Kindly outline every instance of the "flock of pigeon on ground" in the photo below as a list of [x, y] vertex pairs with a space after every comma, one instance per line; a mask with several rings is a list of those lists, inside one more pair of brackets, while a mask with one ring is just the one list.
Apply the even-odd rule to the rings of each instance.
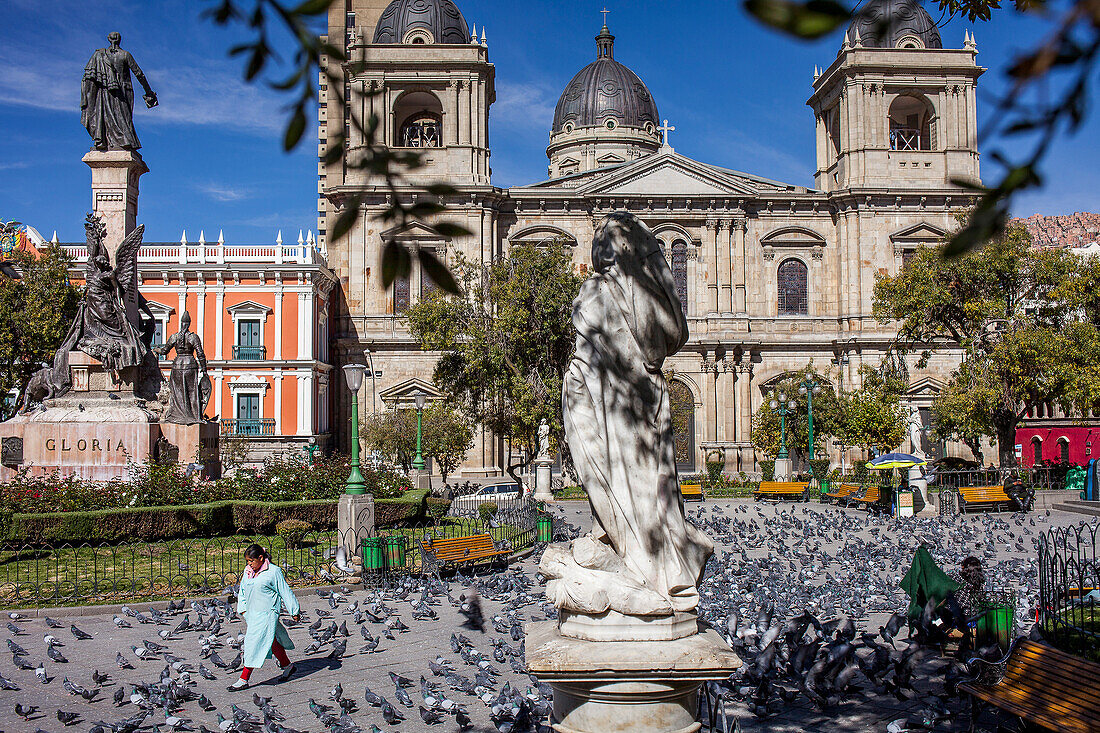
[[[235, 611], [231, 587], [224, 598], [171, 602], [163, 611], [125, 607], [112, 620], [117, 628], [148, 629], [142, 643], [118, 651], [111, 670], [87, 669], [79, 647], [92, 637], [73, 624], [9, 613], [7, 644], [17, 673], [0, 674], [0, 687], [23, 727], [9, 730], [86, 730], [96, 733], [195, 731], [202, 733], [295, 733], [284, 721], [314, 720], [307, 729], [335, 733], [392, 730], [487, 730], [481, 720], [503, 733], [549, 730], [552, 690], [524, 670], [524, 623], [557, 616], [541, 591], [541, 577], [519, 565], [483, 574], [440, 579], [409, 577], [390, 587], [344, 586], [335, 590], [316, 590], [318, 608], [303, 611], [299, 625], [282, 618], [298, 642], [296, 660], [386, 654], [414, 625], [450, 623], [445, 618], [464, 618], [450, 636], [449, 648], [425, 650], [420, 675], [389, 674], [391, 685], [377, 690], [344, 681], [309, 698], [309, 718], [253, 691], [238, 694], [239, 703], [217, 706], [207, 697], [234, 680], [241, 664], [244, 627]], [[914, 639], [901, 612], [909, 601], [897, 586], [919, 544], [926, 544], [944, 568], [954, 568], [966, 554], [1000, 561], [987, 567], [996, 585], [1015, 588], [1022, 612], [1035, 602], [1037, 582], [1034, 542], [1050, 515], [1009, 515], [898, 520], [797, 504], [762, 513], [754, 504], [734, 503], [693, 510], [689, 515], [718, 545], [701, 586], [700, 619], [720, 633], [743, 659], [743, 666], [727, 681], [708, 684], [709, 709], [766, 720], [800, 704], [827, 716], [841, 705], [875, 694], [918, 699], [922, 706], [916, 717], [891, 722], [889, 731], [932, 730], [953, 720], [962, 706], [953, 695], [953, 685], [969, 672], [964, 663]], [[35, 688], [62, 686], [71, 704], [40, 711]], [[562, 517], [556, 523], [556, 540], [576, 536], [580, 531]], [[916, 628], [924, 631], [932, 619], [928, 608]], [[1000, 655], [994, 647], [976, 652], [989, 658]], [[287, 684], [311, 685], [308, 677]], [[454, 608], [440, 619], [444, 603]], [[303, 649], [303, 629], [312, 639]], [[931, 678], [945, 683], [933, 691]], [[537, 567], [537, 555], [523, 566]]]

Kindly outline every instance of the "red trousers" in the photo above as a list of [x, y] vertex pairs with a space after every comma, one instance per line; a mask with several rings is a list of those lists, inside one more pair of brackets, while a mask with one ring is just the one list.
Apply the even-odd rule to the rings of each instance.
[[[271, 650], [274, 657], [282, 668], [289, 665], [290, 661], [284, 649], [277, 640], [273, 642]], [[247, 681], [252, 673], [253, 668], [243, 667], [240, 677], [241, 679]]]

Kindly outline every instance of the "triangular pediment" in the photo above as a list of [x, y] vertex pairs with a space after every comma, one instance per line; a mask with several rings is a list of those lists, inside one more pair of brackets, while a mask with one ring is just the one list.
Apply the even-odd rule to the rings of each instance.
[[907, 227], [889, 236], [892, 242], [926, 242], [942, 240], [946, 234], [946, 230], [926, 222], [923, 222]]
[[231, 315], [261, 315], [265, 316], [270, 315], [273, 311], [270, 306], [258, 303], [248, 300], [228, 306], [226, 309]]
[[393, 227], [381, 232], [380, 236], [384, 239], [428, 241], [443, 241], [447, 239], [428, 226], [418, 221], [403, 226]]
[[756, 193], [754, 187], [727, 175], [717, 172], [712, 168], [673, 153], [668, 153], [643, 158], [630, 165], [623, 166], [582, 186], [580, 191], [588, 195], [689, 196], [705, 196], [752, 195]]
[[935, 396], [943, 389], [944, 383], [932, 377], [928, 377], [918, 380], [910, 385], [905, 393], [910, 396]]
[[429, 402], [438, 400], [443, 398], [443, 394], [430, 382], [417, 378], [413, 378], [390, 387], [380, 392], [378, 397], [391, 409], [397, 409], [415, 407], [415, 400], [418, 392], [422, 392]]

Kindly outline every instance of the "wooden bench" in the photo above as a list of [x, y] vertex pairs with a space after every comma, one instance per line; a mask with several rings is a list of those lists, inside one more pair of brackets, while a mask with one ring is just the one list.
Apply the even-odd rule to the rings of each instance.
[[512, 551], [505, 549], [498, 549], [490, 535], [486, 533], [477, 535], [452, 538], [425, 538], [421, 543], [423, 564], [430, 572], [437, 573], [444, 568], [493, 562], [502, 556], [508, 555]]
[[696, 500], [701, 502], [705, 500], [705, 496], [701, 484], [681, 484], [680, 488], [682, 496], [685, 501], [692, 500]]
[[860, 487], [858, 484], [852, 484], [842, 483], [834, 490], [826, 493], [822, 495], [822, 499], [826, 502], [837, 501], [838, 503], [842, 500], [850, 496], [859, 491]]
[[806, 495], [808, 487], [808, 482], [786, 482], [762, 481], [757, 489], [752, 493], [755, 500], [770, 499], [778, 501], [784, 499], [807, 500]]
[[854, 497], [852, 501], [860, 505], [862, 509], [870, 510], [881, 505], [882, 500], [881, 487], [877, 485], [872, 485], [867, 487], [863, 494], [858, 497]]
[[961, 487], [957, 489], [960, 501], [960, 511], [964, 512], [985, 509], [1000, 511], [1014, 508], [1017, 502], [1005, 493], [1004, 486], [981, 486], [977, 487]]
[[[1094, 682], [1100, 678], [1100, 665], [1036, 642], [1020, 638], [1010, 650], [1005, 676], [997, 683], [989, 685], [966, 681], [958, 686], [959, 691], [971, 696], [976, 714], [979, 701], [983, 701], [1024, 721], [1050, 730], [1086, 733], [1100, 730], [1100, 688]], [[971, 727], [973, 731], [975, 714], [971, 714]]]

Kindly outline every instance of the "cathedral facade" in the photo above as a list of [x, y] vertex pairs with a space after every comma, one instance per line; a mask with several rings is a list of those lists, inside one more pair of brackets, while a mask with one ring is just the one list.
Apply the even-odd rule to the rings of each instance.
[[[894, 342], [895, 331], [871, 316], [875, 277], [896, 273], [912, 249], [938, 241], [974, 199], [952, 180], [979, 180], [976, 113], [977, 48], [968, 34], [961, 49], [945, 49], [935, 24], [917, 0], [871, 0], [852, 24], [834, 61], [814, 74], [806, 125], [815, 124], [817, 165], [813, 189], [688, 159], [669, 145], [668, 128], [643, 80], [615, 58], [615, 39], [605, 24], [595, 39], [594, 58], [563, 87], [550, 132], [547, 180], [505, 189], [491, 184], [489, 132], [495, 75], [484, 33], [480, 41], [452, 0], [348, 0], [329, 11], [329, 42], [344, 42], [348, 59], [337, 71], [342, 87], [323, 82], [320, 107], [321, 158], [332, 145], [346, 144], [349, 158], [366, 144], [348, 118], [379, 119], [378, 138], [390, 147], [418, 149], [426, 165], [406, 176], [409, 190], [390, 191], [380, 181], [339, 162], [319, 165], [319, 237], [338, 280], [332, 326], [334, 359], [369, 363], [367, 411], [408, 406], [418, 390], [439, 397], [430, 377], [438, 355], [419, 350], [401, 313], [433, 287], [418, 268], [386, 290], [380, 286], [380, 251], [385, 237], [483, 262], [506, 256], [512, 244], [559, 240], [570, 245], [578, 271], [588, 270], [593, 231], [611, 211], [628, 210], [645, 222], [663, 244], [690, 327], [690, 341], [667, 362], [673, 405], [687, 429], [677, 436], [677, 460], [681, 471], [700, 470], [707, 456], [723, 455], [727, 470], [755, 472], [760, 458], [750, 444], [751, 421], [778, 379], [811, 363], [841, 390], [860, 386], [860, 365], [877, 366]], [[384, 232], [373, 217], [396, 195], [413, 198], [415, 186], [444, 180], [460, 192], [445, 199], [448, 217], [474, 234], [450, 240], [423, 226]], [[959, 360], [957, 354], [939, 353], [922, 369], [911, 364], [908, 400], [927, 419], [929, 403]], [[499, 436], [483, 435], [466, 463], [468, 475], [500, 473], [510, 446]], [[324, 236], [354, 193], [362, 196], [362, 215], [353, 229], [333, 242]], [[334, 426], [346, 422], [351, 398], [343, 384], [333, 394]]]

